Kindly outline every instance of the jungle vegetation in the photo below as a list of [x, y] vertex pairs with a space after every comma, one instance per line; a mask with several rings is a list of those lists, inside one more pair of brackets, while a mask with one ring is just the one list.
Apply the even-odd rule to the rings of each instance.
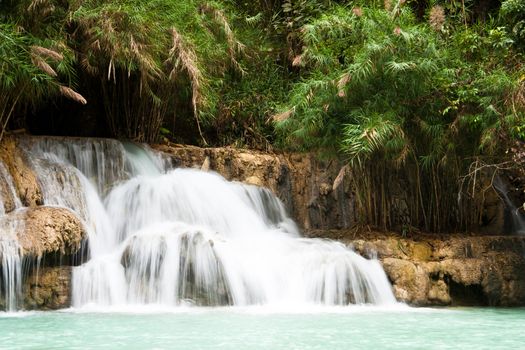
[[522, 62], [525, 49], [525, 2], [518, 0], [213, 0], [0, 0], [0, 139], [6, 131], [24, 128], [31, 132], [114, 137], [143, 142], [165, 141], [203, 145], [231, 145], [277, 150], [314, 151], [323, 157], [343, 159], [350, 165], [342, 170], [352, 172], [362, 222], [387, 229], [419, 228], [429, 231], [470, 230], [483, 221], [481, 180], [477, 171], [489, 164], [502, 167], [512, 160], [514, 147], [525, 141], [525, 69]]

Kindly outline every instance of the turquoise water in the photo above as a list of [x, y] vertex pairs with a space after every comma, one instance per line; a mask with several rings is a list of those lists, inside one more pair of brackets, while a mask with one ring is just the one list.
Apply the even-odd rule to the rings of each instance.
[[476, 308], [454, 309], [411, 309], [402, 307], [392, 310], [348, 307], [306, 312], [274, 312], [265, 309], [251, 308], [188, 309], [171, 312], [154, 312], [137, 310], [133, 312], [44, 312], [0, 315], [0, 348], [5, 349], [260, 349], [491, 349], [525, 349], [525, 309], [484, 309]]

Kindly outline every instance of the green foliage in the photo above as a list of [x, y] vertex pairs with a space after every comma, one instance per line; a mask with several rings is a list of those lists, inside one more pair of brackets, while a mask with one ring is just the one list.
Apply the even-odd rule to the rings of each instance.
[[300, 53], [302, 45], [301, 36], [301, 29], [311, 21], [319, 17], [325, 11], [338, 1], [331, 0], [269, 0], [239, 1], [231, 0], [233, 8], [243, 16], [252, 24], [257, 24], [259, 36], [262, 32], [269, 42], [273, 43], [272, 51], [277, 53], [286, 65], [290, 65], [296, 56]]
[[501, 16], [508, 25], [511, 32], [519, 43], [524, 46], [525, 42], [525, 3], [520, 0], [507, 0], [502, 2], [500, 13]]
[[[217, 90], [228, 69], [242, 69], [236, 60], [244, 46], [235, 38], [224, 10], [219, 3], [189, 0], [185, 1], [171, 1], [149, 0], [138, 4], [133, 1], [85, 1], [71, 12], [72, 24], [77, 27], [80, 46], [80, 62], [87, 71], [96, 75], [107, 74], [108, 80], [118, 81], [122, 75], [130, 77], [136, 76], [139, 82], [138, 89], [135, 82], [131, 88], [125, 86], [116, 92], [112, 86], [105, 86], [108, 95], [108, 103], [115, 99], [115, 94], [122, 95], [134, 87], [134, 97], [124, 106], [116, 106], [107, 112], [117, 134], [141, 140], [154, 140], [169, 110], [189, 113], [174, 104], [174, 95], [179, 94], [184, 99], [191, 98], [191, 112], [195, 118], [200, 132], [200, 121], [213, 114], [218, 100]], [[121, 130], [120, 126], [131, 118], [150, 121]], [[148, 128], [151, 120], [155, 121], [154, 128]], [[144, 134], [136, 133], [142, 126]]]
[[[218, 2], [193, 0], [178, 1], [156, 0], [147, 0], [139, 2], [128, 0], [109, 1], [99, 0], [72, 1], [46, 0], [26, 0], [16, 4], [6, 5], [4, 16], [17, 25], [20, 30], [39, 40], [60, 48], [63, 56], [76, 63], [75, 71], [70, 73], [69, 81], [74, 82], [74, 75], [81, 75], [101, 91], [106, 116], [113, 135], [143, 141], [155, 141], [163, 123], [167, 123], [168, 111], [173, 114], [193, 115], [200, 131], [200, 122], [214, 113], [219, 98], [217, 93], [228, 70], [243, 70], [237, 60], [243, 48], [231, 29], [225, 7]], [[63, 68], [61, 63], [56, 67], [59, 71]]]
[[[337, 7], [302, 28], [304, 48], [299, 61], [310, 72], [293, 86], [290, 101], [276, 118], [278, 130], [284, 143], [295, 149], [321, 149], [332, 154], [336, 149], [348, 156], [350, 162], [368, 178], [376, 176], [387, 178], [386, 173], [399, 175], [400, 179], [418, 179], [410, 190], [393, 193], [379, 189], [390, 181], [372, 185], [369, 181], [360, 182], [364, 203], [371, 198], [370, 191], [383, 193], [362, 217], [386, 228], [407, 223], [397, 222], [392, 211], [394, 197], [405, 197], [412, 225], [438, 230], [460, 223], [461, 208], [454, 209], [455, 217], [450, 216], [451, 208], [456, 207], [457, 180], [466, 170], [473, 157], [488, 157], [502, 153], [509, 142], [519, 135], [523, 124], [522, 83], [505, 63], [512, 60], [511, 46], [513, 42], [501, 25], [474, 25], [448, 34], [416, 20], [411, 10], [405, 7], [390, 11], [374, 8]], [[385, 211], [391, 214], [376, 215]]]
[[13, 114], [20, 108], [27, 108], [38, 104], [45, 98], [61, 92], [69, 97], [81, 99], [82, 97], [67, 86], [62, 85], [61, 80], [67, 84], [71, 84], [71, 62], [67, 54], [57, 52], [50, 42], [33, 37], [24, 33], [11, 23], [0, 23], [0, 141]]

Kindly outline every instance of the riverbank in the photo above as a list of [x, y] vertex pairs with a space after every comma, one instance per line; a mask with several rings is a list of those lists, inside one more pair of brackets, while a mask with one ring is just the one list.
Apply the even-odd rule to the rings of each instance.
[[377, 257], [381, 262], [393, 286], [393, 290], [397, 300], [418, 306], [488, 306], [525, 306], [525, 236], [502, 236], [457, 234], [445, 235], [417, 233], [405, 238], [399, 234], [377, 232], [364, 230], [315, 230], [306, 232], [305, 236], [314, 238], [335, 239], [353, 248], [365, 257]]

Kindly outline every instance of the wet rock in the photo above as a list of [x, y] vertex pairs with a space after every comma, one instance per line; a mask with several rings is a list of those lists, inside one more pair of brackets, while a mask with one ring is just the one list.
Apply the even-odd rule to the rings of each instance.
[[7, 233], [9, 227], [13, 234], [15, 234], [21, 248], [22, 256], [37, 257], [42, 257], [48, 255], [58, 256], [75, 255], [81, 247], [82, 242], [86, 237], [86, 232], [84, 226], [74, 213], [69, 210], [64, 208], [39, 206], [39, 207], [22, 209], [8, 214], [1, 218], [0, 225]]
[[290, 214], [302, 228], [348, 228], [356, 223], [355, 200], [351, 185], [352, 179], [350, 170], [338, 161], [321, 161], [311, 154], [271, 154], [248, 150], [236, 149], [227, 147], [221, 148], [201, 148], [192, 146], [172, 145], [156, 145], [155, 149], [168, 153], [173, 159], [172, 163], [180, 167], [204, 168], [217, 172], [229, 180], [239, 181], [254, 185], [267, 187], [282, 200]]
[[210, 165], [210, 158], [208, 157], [206, 157], [202, 165], [201, 166], [201, 170], [206, 172], [209, 171]]
[[43, 204], [43, 199], [41, 190], [36, 176], [28, 165], [28, 162], [25, 156], [18, 147], [14, 138], [6, 137], [0, 144], [0, 159], [5, 165], [12, 177], [14, 181], [18, 195], [23, 205], [27, 207], [32, 207]]
[[47, 207], [37, 207], [39, 208], [29, 209], [26, 214], [26, 222], [24, 231], [19, 236], [19, 240], [26, 251], [31, 254], [39, 256], [44, 254], [55, 253], [62, 255], [69, 255], [74, 254], [80, 249], [82, 241], [86, 236], [86, 232], [83, 225], [76, 215], [67, 209]]
[[[0, 214], [4, 213], [8, 213], [12, 211], [16, 208], [15, 203], [15, 198], [13, 198], [12, 192], [8, 186], [7, 180], [3, 177], [1, 171], [3, 170], [0, 168]], [[0, 164], [0, 167], [3, 166], [3, 164]], [[1, 158], [0, 163], [2, 163]]]
[[262, 181], [259, 177], [255, 176], [250, 176], [243, 181], [243, 182], [247, 184], [258, 186], [263, 186], [263, 182]]
[[71, 303], [71, 279], [72, 267], [68, 266], [61, 266], [57, 267], [46, 267], [34, 270], [33, 274], [27, 278], [23, 288], [25, 292], [24, 301], [24, 308], [29, 310], [34, 309], [38, 309], [42, 310], [49, 309], [59, 309], [69, 307]]
[[[346, 239], [342, 233], [339, 238], [362, 254], [369, 257], [378, 256], [393, 286], [394, 293], [398, 300], [414, 305], [424, 306], [429, 305], [481, 305], [510, 306], [525, 305], [525, 237], [515, 236], [443, 237], [439, 239], [429, 235], [420, 235], [416, 240], [392, 236], [376, 238], [372, 237], [353, 239]], [[321, 236], [320, 232], [316, 232], [316, 237]]]
[[[86, 239], [86, 232], [82, 223], [73, 212], [64, 208], [39, 206], [38, 207], [18, 209], [0, 218], [0, 231], [5, 239], [12, 240], [18, 242], [23, 263], [23, 282], [22, 286], [23, 300], [22, 306], [26, 309], [56, 309], [70, 306], [71, 265], [72, 263], [77, 262], [74, 258], [80, 253], [83, 240]], [[3, 300], [0, 300], [0, 307], [2, 307]]]
[[431, 279], [430, 287], [427, 294], [429, 304], [434, 305], [450, 305], [452, 301], [449, 291], [448, 285], [442, 280], [432, 281]]
[[428, 275], [421, 266], [419, 266], [407, 260], [392, 258], [387, 258], [383, 260], [383, 266], [393, 285], [393, 290], [394, 294], [399, 301], [420, 304], [424, 304], [427, 298], [430, 285]]

